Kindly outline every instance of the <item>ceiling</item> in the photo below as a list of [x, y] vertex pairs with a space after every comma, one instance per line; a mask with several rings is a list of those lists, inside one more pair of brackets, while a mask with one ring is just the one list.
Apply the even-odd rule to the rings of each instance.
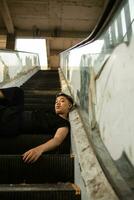
[[0, 35], [9, 33], [10, 34], [14, 34], [18, 37], [42, 37], [49, 38], [48, 44], [50, 49], [60, 51], [70, 47], [79, 42], [85, 38], [91, 33], [95, 26], [102, 12], [106, 0], [0, 0]]

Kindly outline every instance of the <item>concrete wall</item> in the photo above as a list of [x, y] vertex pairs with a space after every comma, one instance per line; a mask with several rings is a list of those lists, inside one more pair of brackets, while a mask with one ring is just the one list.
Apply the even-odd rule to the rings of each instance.
[[133, 36], [130, 43], [128, 46], [124, 43], [120, 45], [115, 49], [110, 58], [106, 64], [100, 76], [96, 81], [96, 117], [100, 127], [101, 136], [105, 144], [112, 156], [115, 160], [120, 158], [124, 151], [133, 164], [134, 166], [134, 105], [133, 107], [134, 101], [134, 59], [133, 55], [134, 49], [134, 38]]
[[[75, 185], [76, 183], [79, 188], [80, 186], [81, 195], [81, 199], [84, 200], [117, 200], [118, 198], [114, 192], [111, 186], [105, 176], [102, 170], [94, 152], [91, 143], [90, 143], [85, 130], [79, 114], [77, 109], [73, 109], [75, 110], [71, 111], [69, 117], [71, 125], [71, 131], [72, 151], [73, 156], [74, 154], [75, 160]], [[65, 93], [70, 94], [70, 92], [68, 88], [68, 86], [61, 71], [59, 71], [62, 89]]]

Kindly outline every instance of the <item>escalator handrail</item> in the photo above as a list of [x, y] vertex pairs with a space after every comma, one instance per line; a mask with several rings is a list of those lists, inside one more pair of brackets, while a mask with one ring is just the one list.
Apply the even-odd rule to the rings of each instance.
[[68, 49], [63, 52], [69, 51], [75, 48], [83, 46], [92, 42], [98, 38], [103, 32], [105, 28], [113, 16], [115, 12], [118, 8], [119, 6], [122, 2], [122, 0], [107, 0], [105, 4], [101, 15], [95, 27], [89, 36], [85, 39], [79, 43]]

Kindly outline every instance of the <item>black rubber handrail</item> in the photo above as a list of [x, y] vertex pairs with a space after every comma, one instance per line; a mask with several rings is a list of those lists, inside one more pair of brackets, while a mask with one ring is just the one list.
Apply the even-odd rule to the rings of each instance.
[[102, 13], [95, 27], [89, 36], [85, 39], [79, 43], [70, 48], [64, 51], [66, 51], [71, 50], [78, 47], [83, 46], [94, 41], [95, 40], [102, 34], [105, 28], [113, 16], [115, 12], [118, 8], [119, 6], [122, 2], [122, 0], [107, 0], [105, 3]]

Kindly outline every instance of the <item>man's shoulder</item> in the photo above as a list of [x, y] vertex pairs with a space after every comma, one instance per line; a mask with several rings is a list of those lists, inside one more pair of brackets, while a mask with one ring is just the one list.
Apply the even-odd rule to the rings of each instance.
[[70, 123], [69, 120], [65, 119], [58, 115], [57, 116], [56, 114], [58, 123], [62, 125], [63, 126], [65, 126], [70, 127]]

